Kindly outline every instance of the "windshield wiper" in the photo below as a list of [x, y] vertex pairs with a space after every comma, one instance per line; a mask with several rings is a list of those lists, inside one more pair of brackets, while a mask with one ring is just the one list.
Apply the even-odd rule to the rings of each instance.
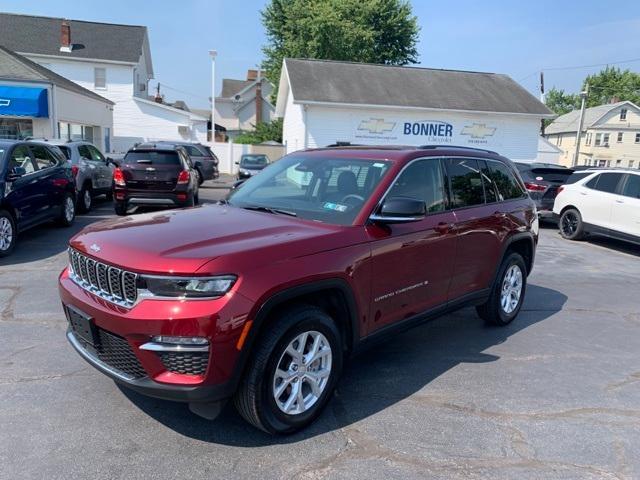
[[241, 208], [254, 211], [268, 212], [267, 213], [287, 215], [288, 216], [297, 217], [297, 214], [294, 212], [270, 207], [262, 206], [253, 206], [245, 206]]

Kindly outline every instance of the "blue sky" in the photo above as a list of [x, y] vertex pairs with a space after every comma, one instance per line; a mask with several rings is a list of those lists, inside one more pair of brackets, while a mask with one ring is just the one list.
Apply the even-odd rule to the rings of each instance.
[[[418, 48], [421, 66], [506, 73], [537, 94], [538, 70], [548, 68], [545, 74], [547, 89], [554, 85], [569, 91], [578, 91], [584, 76], [602, 68], [597, 67], [563, 70], [550, 70], [559, 67], [590, 65], [640, 58], [640, 11], [637, 0], [618, 0], [613, 3], [591, 0], [572, 1], [550, 0], [486, 1], [461, 0], [449, 1], [413, 0], [414, 11], [422, 28]], [[110, 0], [106, 2], [22, 0], [0, 0], [0, 11], [148, 26], [156, 79], [150, 85], [155, 88], [156, 80], [167, 86], [163, 90], [170, 99], [182, 98], [191, 106], [207, 106], [210, 90], [210, 66], [208, 50], [218, 49], [216, 93], [219, 93], [221, 78], [243, 78], [248, 68], [254, 67], [262, 60], [261, 47], [265, 40], [259, 12], [265, 2], [258, 0], [192, 0], [147, 2], [131, 0]], [[640, 60], [619, 65], [640, 72]]]

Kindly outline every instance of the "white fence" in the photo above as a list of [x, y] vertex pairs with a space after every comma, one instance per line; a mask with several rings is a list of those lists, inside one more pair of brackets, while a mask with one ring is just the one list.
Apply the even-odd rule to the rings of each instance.
[[269, 157], [270, 161], [277, 161], [285, 152], [285, 146], [235, 144], [230, 141], [229, 143], [211, 142], [206, 143], [212, 150], [219, 160], [219, 171], [222, 173], [235, 174], [238, 170], [238, 165], [234, 162], [239, 162], [242, 155], [249, 153], [260, 153], [265, 154]]

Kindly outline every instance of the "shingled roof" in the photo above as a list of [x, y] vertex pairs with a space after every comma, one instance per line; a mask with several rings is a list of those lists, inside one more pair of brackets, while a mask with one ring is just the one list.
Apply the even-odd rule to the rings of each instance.
[[144, 49], [147, 30], [145, 26], [122, 25], [74, 20], [67, 20], [70, 26], [72, 43], [81, 46], [67, 53], [60, 51], [62, 18], [45, 17], [5, 13], [0, 13], [0, 44], [13, 51], [25, 54], [51, 55], [78, 58], [94, 59], [135, 63], [139, 61]]
[[553, 117], [554, 113], [525, 89], [508, 76], [503, 74], [382, 65], [320, 60], [286, 59], [285, 65], [295, 102], [309, 102], [397, 107], [525, 114]]
[[38, 82], [50, 83], [66, 90], [98, 100], [113, 106], [113, 102], [83, 87], [20, 55], [0, 45], [0, 80]]

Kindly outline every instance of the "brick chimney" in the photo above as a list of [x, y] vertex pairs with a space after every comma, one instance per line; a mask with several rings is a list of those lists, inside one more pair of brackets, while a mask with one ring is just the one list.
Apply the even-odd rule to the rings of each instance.
[[620, 97], [617, 96], [613, 96], [610, 100], [611, 105], [612, 104], [620, 102]]
[[262, 83], [260, 77], [257, 81], [256, 88], [255, 107], [256, 105], [256, 124], [263, 121], [262, 116], [263, 105], [262, 90]]
[[258, 71], [254, 69], [249, 69], [247, 72], [247, 81], [255, 81], [258, 77]]
[[60, 51], [65, 52], [72, 52], [71, 35], [70, 26], [67, 20], [63, 20], [61, 26], [61, 38]]

